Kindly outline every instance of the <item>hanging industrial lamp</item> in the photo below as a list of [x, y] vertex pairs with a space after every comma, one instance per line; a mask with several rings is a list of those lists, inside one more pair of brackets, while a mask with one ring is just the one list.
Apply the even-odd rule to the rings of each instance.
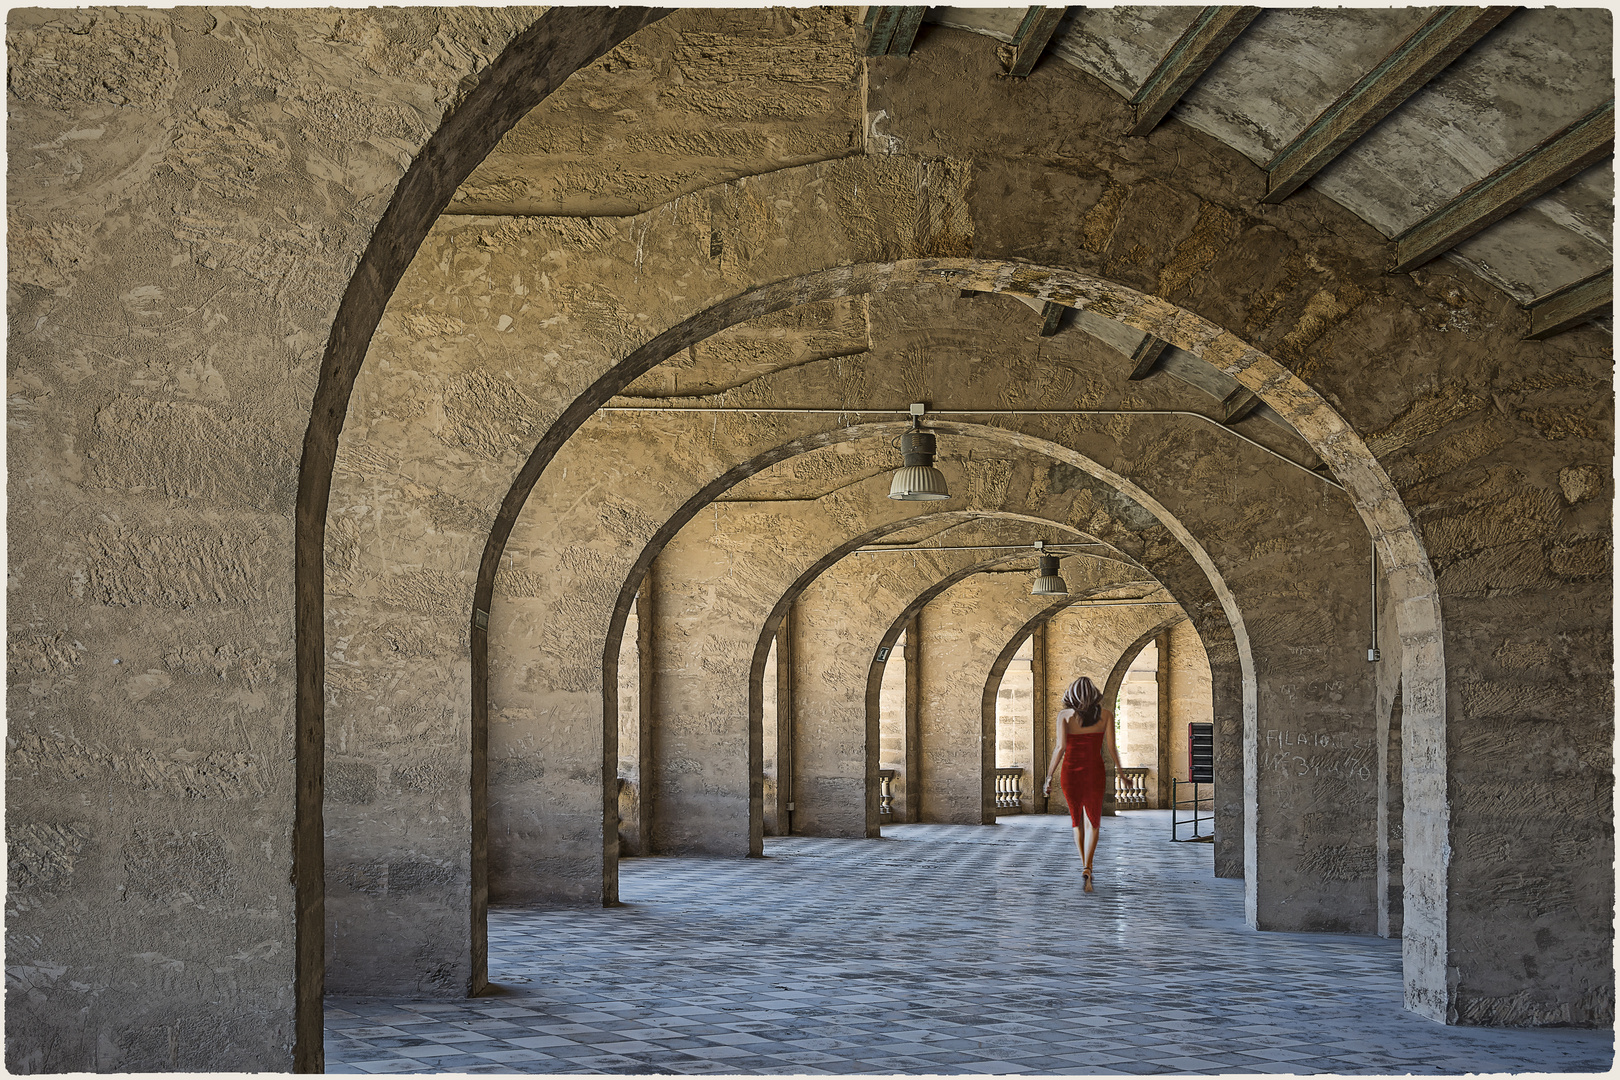
[[913, 403], [909, 408], [914, 422], [912, 429], [902, 434], [899, 441], [904, 463], [893, 475], [889, 499], [917, 501], [946, 499], [950, 497], [944, 475], [933, 465], [935, 450], [935, 436], [921, 429], [921, 419], [927, 409], [924, 403]]
[[1059, 574], [1059, 556], [1045, 554], [1044, 541], [1036, 541], [1034, 546], [1039, 553], [1037, 577], [1032, 587], [1031, 594], [1039, 596], [1048, 595], [1068, 595], [1068, 589], [1065, 581]]

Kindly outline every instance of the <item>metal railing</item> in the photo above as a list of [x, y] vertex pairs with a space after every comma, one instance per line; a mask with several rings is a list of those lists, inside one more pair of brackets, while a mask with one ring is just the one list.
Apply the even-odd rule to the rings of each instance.
[[1147, 780], [1150, 769], [1146, 767], [1120, 767], [1116, 772], [1115, 805], [1117, 810], [1148, 809]]
[[880, 787], [879, 794], [879, 811], [880, 817], [893, 817], [894, 790], [893, 783], [896, 776], [896, 770], [890, 769], [880, 769], [878, 774]]
[[[1172, 778], [1172, 841], [1213, 842], [1214, 800], [1214, 787], [1213, 783], [1191, 782]], [[1194, 835], [1184, 838], [1178, 835], [1179, 829], [1190, 824]], [[1192, 799], [1184, 798], [1183, 793], [1189, 785], [1192, 789]], [[1206, 822], [1210, 824], [1210, 832], [1202, 833], [1199, 826]], [[1209, 794], [1201, 794], [1201, 788], [1208, 788]], [[1191, 817], [1184, 816], [1185, 812], [1191, 810]], [[1208, 813], [1203, 813], [1206, 802], [1208, 806]]]
[[995, 769], [995, 791], [996, 807], [998, 811], [1019, 812], [1022, 808], [1022, 779], [1025, 771], [1021, 766]]

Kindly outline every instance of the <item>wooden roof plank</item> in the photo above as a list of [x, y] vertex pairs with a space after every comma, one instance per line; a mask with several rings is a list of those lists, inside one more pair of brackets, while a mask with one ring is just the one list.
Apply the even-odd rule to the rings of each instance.
[[1611, 267], [1589, 277], [1536, 299], [1530, 305], [1530, 331], [1526, 336], [1528, 340], [1542, 340], [1586, 322], [1612, 309], [1613, 293], [1613, 268]]
[[1278, 203], [1316, 174], [1397, 107], [1413, 95], [1516, 9], [1506, 7], [1442, 7], [1267, 162], [1268, 192], [1262, 202]]
[[1575, 123], [1465, 189], [1444, 206], [1397, 237], [1394, 272], [1405, 273], [1438, 256], [1594, 164], [1614, 154], [1615, 133], [1614, 102], [1612, 98]]
[[1210, 6], [1202, 11], [1150, 74], [1132, 99], [1135, 118], [1126, 134], [1142, 137], [1151, 132], [1168, 112], [1248, 26], [1260, 12], [1260, 7], [1236, 6]]

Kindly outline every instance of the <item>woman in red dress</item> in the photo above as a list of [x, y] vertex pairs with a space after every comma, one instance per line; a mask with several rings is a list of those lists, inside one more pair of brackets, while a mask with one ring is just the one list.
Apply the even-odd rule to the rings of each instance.
[[1113, 713], [1102, 708], [1100, 692], [1089, 678], [1082, 676], [1073, 682], [1063, 698], [1064, 708], [1057, 714], [1057, 740], [1043, 791], [1049, 796], [1053, 774], [1061, 762], [1060, 787], [1068, 805], [1076, 843], [1083, 861], [1083, 890], [1093, 892], [1092, 863], [1098, 836], [1106, 779], [1103, 758], [1105, 748], [1117, 771], [1118, 759], [1115, 745]]

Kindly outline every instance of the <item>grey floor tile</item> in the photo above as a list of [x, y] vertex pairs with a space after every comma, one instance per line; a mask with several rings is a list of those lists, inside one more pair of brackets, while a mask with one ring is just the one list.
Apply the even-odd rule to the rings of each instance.
[[[665, 857], [625, 860], [620, 868], [623, 909], [500, 908], [490, 913], [490, 965], [502, 995], [462, 1001], [336, 997], [328, 1002], [328, 1060], [333, 1072], [729, 1073], [1092, 1074], [1339, 1072], [1430, 1075], [1460, 1072], [1607, 1071], [1614, 1058], [1610, 1032], [1461, 1028], [1436, 1025], [1401, 1009], [1400, 942], [1328, 935], [1257, 933], [1244, 928], [1242, 882], [1212, 878], [1207, 846], [1170, 844], [1159, 811], [1110, 818], [1098, 856], [1100, 891], [1089, 897], [1074, 891], [1074, 853], [1064, 817], [1008, 818], [995, 827], [917, 825], [886, 828], [884, 841], [772, 837], [764, 860]], [[1126, 967], [1093, 958], [1114, 956], [1121, 940], [1130, 943]], [[1065, 905], [1083, 905], [1070, 923], [1061, 918]]]

